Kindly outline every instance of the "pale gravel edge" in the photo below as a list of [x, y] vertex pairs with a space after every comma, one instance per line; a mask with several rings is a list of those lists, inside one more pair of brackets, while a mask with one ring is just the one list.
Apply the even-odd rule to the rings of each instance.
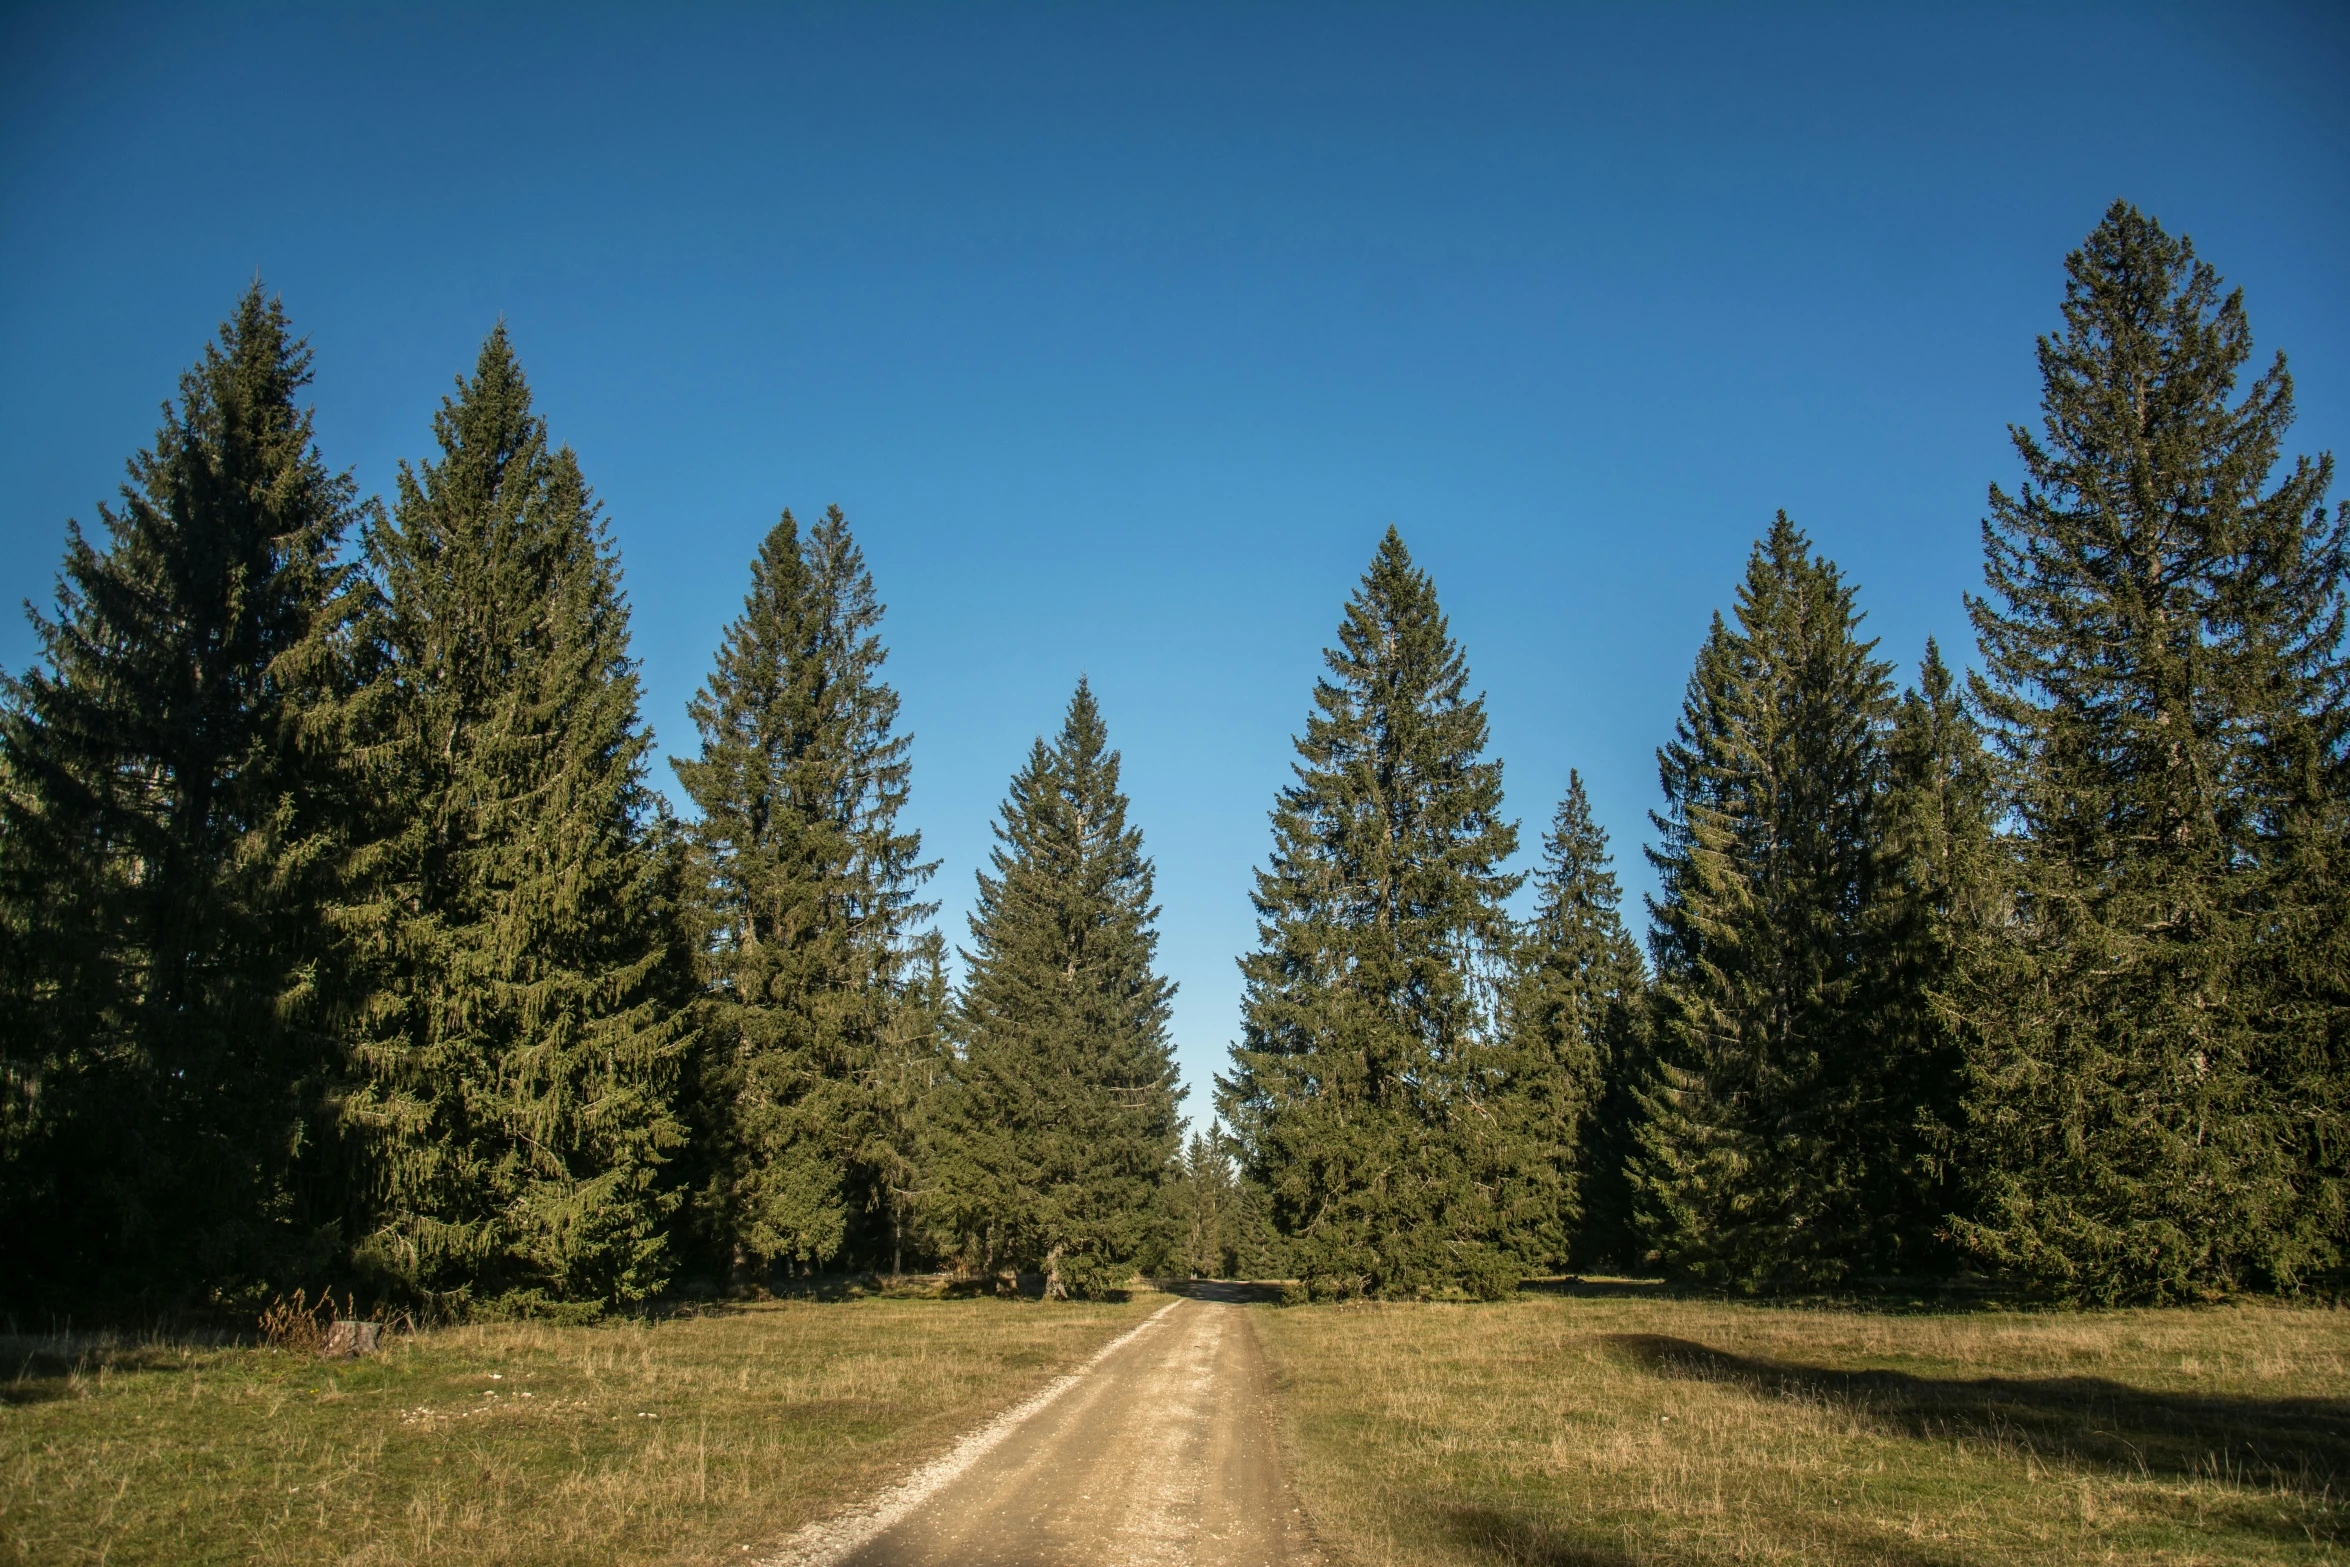
[[1043, 1411], [1090, 1373], [1098, 1364], [1164, 1318], [1183, 1302], [1179, 1297], [1105, 1345], [1075, 1370], [1064, 1374], [1024, 1402], [1001, 1413], [963, 1439], [951, 1451], [918, 1470], [868, 1504], [801, 1527], [777, 1554], [757, 1559], [753, 1567], [832, 1567], [895, 1525], [993, 1449], [1023, 1423]]

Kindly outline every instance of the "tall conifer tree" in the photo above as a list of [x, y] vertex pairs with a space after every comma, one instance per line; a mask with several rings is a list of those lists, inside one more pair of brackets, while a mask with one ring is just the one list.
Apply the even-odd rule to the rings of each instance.
[[1347, 607], [1297, 753], [1296, 782], [1283, 790], [1273, 813], [1274, 854], [1256, 879], [1259, 949], [1244, 958], [1243, 1038], [1219, 1087], [1219, 1111], [1236, 1138], [1248, 1178], [1262, 1189], [1295, 1269], [1315, 1295], [1386, 1294], [1457, 1288], [1497, 1296], [1543, 1265], [1557, 1229], [1554, 1151], [1535, 1128], [1556, 1120], [1511, 1099], [1545, 1090], [1521, 1076], [1498, 1027], [1502, 973], [1514, 934], [1504, 905], [1521, 881], [1498, 868], [1516, 848], [1516, 826], [1502, 818], [1501, 764], [1485, 758], [1486, 717], [1428, 579], [1391, 527]]
[[2259, 1283], [2288, 1284], [2338, 1259], [2342, 1237], [2343, 1015], [2344, 517], [2323, 511], [2331, 459], [2300, 459], [2268, 489], [2294, 407], [2282, 356], [2236, 398], [2252, 343], [2240, 293], [2222, 294], [2214, 270], [2132, 205], [2118, 201], [2068, 263], [2061, 332], [2041, 339], [2042, 432], [2011, 431], [2028, 481], [2012, 496], [1994, 486], [1984, 527], [1987, 595], [1970, 603], [1985, 662], [1974, 692], [2000, 752], [2013, 822], [2012, 918], [1971, 964], [1972, 1118], [1988, 1171], [1966, 1239], [1981, 1256], [2075, 1297], [2165, 1299]]
[[1619, 890], [1605, 832], [1593, 819], [1580, 773], [1570, 772], [1569, 786], [1543, 842], [1544, 862], [1535, 874], [1538, 905], [1519, 942], [1512, 1024], [1554, 1088], [1566, 1125], [1559, 1139], [1566, 1156], [1561, 1208], [1576, 1216], [1574, 1254], [1618, 1263], [1632, 1250], [1630, 1196], [1623, 1173], [1636, 1111], [1635, 1092], [1644, 1063], [1637, 1050], [1637, 1022], [1644, 1000], [1645, 976], [1637, 949], [1621, 923]]
[[1650, 852], [1662, 886], [1652, 906], [1661, 1081], [1650, 1100], [1639, 1171], [1644, 1226], [1671, 1271], [1723, 1286], [1833, 1282], [1875, 1243], [1864, 1196], [1884, 1130], [1866, 1120], [1883, 1106], [1865, 1036], [1874, 961], [1877, 805], [1882, 779], [1880, 732], [1889, 715], [1888, 668], [1858, 636], [1854, 592], [1782, 513], [1753, 553], [1737, 598], [1735, 629], [1716, 616], [1691, 676], [1675, 740], [1658, 753], [1668, 812], [1655, 817], [1663, 846]]
[[1967, 1203], [1959, 1145], [1964, 1077], [1963, 1042], [1953, 1014], [1961, 955], [1995, 918], [1997, 903], [1991, 764], [1979, 726], [1936, 644], [1929, 638], [1917, 686], [1903, 694], [1887, 740], [1884, 799], [1879, 818], [1879, 875], [1870, 1024], [1878, 1066], [1875, 1104], [1866, 1107], [1863, 1124], [1882, 1129], [1883, 1141], [1868, 1171], [1866, 1206], [1878, 1218], [1873, 1244], [1857, 1260], [1885, 1273], [1909, 1275], [1941, 1271], [1955, 1260], [1949, 1241], [1950, 1221]]
[[952, 1040], [954, 1000], [946, 975], [943, 936], [933, 927], [914, 938], [902, 981], [892, 988], [885, 1030], [867, 1082], [865, 1134], [860, 1146], [860, 1165], [870, 1181], [870, 1246], [877, 1265], [885, 1256], [891, 1276], [902, 1273], [910, 1257], [942, 1255], [952, 1247], [932, 1222], [938, 1202], [936, 1178], [941, 1137], [952, 1131], [941, 1122], [952, 1088], [955, 1061]]
[[834, 1259], [860, 1223], [874, 1245], [885, 1232], [893, 1268], [902, 1247], [920, 1109], [943, 1056], [934, 1024], [923, 1008], [909, 925], [932, 911], [913, 897], [932, 867], [918, 863], [919, 835], [896, 825], [910, 784], [909, 737], [893, 733], [899, 698], [881, 678], [883, 605], [838, 507], [804, 537], [788, 510], [762, 543], [742, 615], [728, 629], [713, 672], [688, 708], [703, 738], [699, 759], [671, 763], [703, 814], [694, 834], [710, 933], [693, 1105], [700, 1202], [705, 1229], [732, 1267], [783, 1261], [806, 1266]]
[[981, 872], [957, 1025], [963, 1052], [946, 1216], [987, 1265], [1039, 1270], [1051, 1294], [1098, 1289], [1154, 1250], [1180, 1134], [1176, 1077], [1167, 1030], [1173, 986], [1155, 972], [1154, 871], [1119, 784], [1120, 764], [1088, 685], [1081, 679], [1054, 742], [1036, 741], [1001, 810], [991, 874]]
[[1240, 1188], [1219, 1128], [1206, 1133], [1194, 1132], [1187, 1139], [1175, 1185], [1175, 1208], [1178, 1224], [1174, 1259], [1179, 1269], [1193, 1277], [1230, 1278], [1239, 1266], [1241, 1223]]
[[675, 1201], [662, 1171], [682, 1139], [673, 1107], [684, 971], [676, 857], [644, 777], [645, 739], [618, 570], [599, 512], [569, 448], [552, 449], [501, 325], [433, 422], [440, 459], [400, 469], [397, 507], [365, 540], [383, 598], [372, 628], [381, 665], [366, 697], [370, 761], [386, 814], [366, 868], [376, 897], [371, 950], [380, 990], [359, 1054], [366, 1078], [348, 1113], [373, 1150], [374, 1191], [362, 1258], [396, 1283], [441, 1297], [612, 1300], [644, 1296], [667, 1277], [666, 1218]]
[[347, 998], [336, 941], [336, 874], [348, 834], [350, 795], [336, 749], [353, 601], [337, 550], [356, 513], [351, 480], [324, 467], [297, 395], [309, 380], [310, 352], [256, 282], [182, 383], [151, 448], [132, 459], [119, 511], [102, 507], [103, 548], [71, 525], [54, 618], [32, 616], [44, 665], [6, 682], [0, 704], [0, 913], [7, 984], [8, 1272], [20, 1285], [39, 1278], [171, 1294], [240, 1294], [315, 1273], [333, 1262], [331, 1168], [320, 1160], [338, 1068], [338, 1006]]

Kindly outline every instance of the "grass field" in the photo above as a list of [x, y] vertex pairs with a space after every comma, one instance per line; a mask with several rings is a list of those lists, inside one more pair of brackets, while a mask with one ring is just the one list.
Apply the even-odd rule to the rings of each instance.
[[2253, 1305], [2146, 1312], [1905, 1314], [1754, 1306], [1674, 1299], [1634, 1285], [1491, 1304], [1259, 1308], [1256, 1319], [1284, 1386], [1288, 1443], [1303, 1500], [1328, 1545], [1362, 1564], [1886, 1563], [1899, 1567], [2094, 1562], [2315, 1562], [2341, 1560], [2350, 1454], [2350, 1311]]
[[0, 1339], [0, 1476], [0, 1562], [21, 1563], [555, 1564], [708, 1562], [776, 1541], [951, 1438], [1162, 1303], [1147, 1293], [1122, 1305], [902, 1299], [762, 1303], [669, 1320], [562, 1327], [526, 1323], [445, 1329], [398, 1341], [365, 1362], [330, 1362], [263, 1349], [101, 1339]]
[[[2350, 1458], [2350, 1311], [2252, 1305], [2157, 1312], [1912, 1314], [1679, 1300], [1647, 1286], [1589, 1286], [1492, 1305], [1256, 1307], [1253, 1317], [1277, 1368], [1296, 1486], [1334, 1560], [1364, 1567], [1839, 1562], [1943, 1567], [2082, 1562], [2320, 1562], [2341, 1559]], [[1146, 1294], [1115, 1306], [891, 1298], [759, 1303], [655, 1322], [485, 1325], [426, 1332], [359, 1363], [169, 1340], [0, 1338], [0, 1563], [669, 1563], [721, 1561], [778, 1540], [933, 1451], [1162, 1303]]]

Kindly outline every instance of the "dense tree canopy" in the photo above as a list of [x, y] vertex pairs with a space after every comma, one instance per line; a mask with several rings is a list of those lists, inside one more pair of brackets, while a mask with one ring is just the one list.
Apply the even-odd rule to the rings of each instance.
[[2011, 431], [2024, 482], [1991, 490], [1974, 668], [1928, 641], [1909, 691], [1863, 635], [1859, 590], [1781, 513], [1704, 636], [1664, 748], [1645, 965], [1579, 771], [1523, 874], [1484, 706], [1428, 577], [1389, 528], [1343, 611], [1253, 883], [1257, 931], [1215, 1122], [1184, 1137], [1151, 862], [1090, 684], [1013, 775], [960, 954], [935, 930], [876, 584], [840, 510], [772, 527], [690, 712], [700, 745], [672, 764], [694, 815], [681, 824], [652, 790], [618, 556], [576, 456], [552, 440], [502, 325], [492, 332], [383, 507], [325, 464], [302, 406], [311, 355], [258, 284], [240, 296], [90, 539], [73, 523], [33, 667], [0, 678], [0, 1295], [12, 1309], [250, 1309], [280, 1292], [331, 1285], [422, 1311], [597, 1311], [673, 1288], [754, 1291], [815, 1270], [950, 1268], [979, 1283], [1098, 1293], [1144, 1268], [1286, 1279], [1310, 1297], [1497, 1295], [1561, 1267], [1642, 1269], [1738, 1290], [1912, 1287], [1971, 1268], [2022, 1292], [2100, 1302], [2338, 1288], [2350, 1259], [2350, 514], [2328, 503], [2331, 457], [2284, 459], [2294, 393], [2281, 355], [2253, 379], [2246, 308], [2183, 239], [2119, 202], [2068, 260], [2060, 329], [2040, 341], [2041, 422]]

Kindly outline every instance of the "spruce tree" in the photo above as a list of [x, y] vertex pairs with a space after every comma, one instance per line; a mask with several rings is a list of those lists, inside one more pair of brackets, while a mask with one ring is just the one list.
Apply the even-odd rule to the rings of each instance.
[[1929, 638], [1916, 687], [1903, 693], [1886, 744], [1885, 794], [1879, 818], [1879, 873], [1871, 1024], [1878, 1067], [1875, 1097], [1864, 1118], [1884, 1139], [1868, 1173], [1867, 1209], [1879, 1217], [1874, 1243], [1861, 1259], [1880, 1272], [1912, 1276], [1945, 1270], [1955, 1259], [1948, 1238], [1950, 1222], [1967, 1201], [1958, 1141], [1963, 1116], [1964, 1049], [1953, 1010], [1962, 952], [1991, 925], [1996, 909], [1991, 758], [1955, 676]]
[[1001, 809], [991, 873], [981, 872], [956, 1026], [961, 1048], [954, 1144], [942, 1213], [982, 1265], [1043, 1272], [1048, 1295], [1099, 1290], [1154, 1251], [1165, 1210], [1161, 1194], [1179, 1145], [1178, 1088], [1167, 1031], [1172, 984], [1155, 973], [1154, 871], [1120, 788], [1120, 765], [1088, 684], [1080, 680], [1055, 741], [1036, 740]]
[[1307, 1289], [1318, 1297], [1456, 1289], [1497, 1296], [1543, 1265], [1558, 1224], [1552, 1116], [1523, 1101], [1540, 1089], [1520, 1076], [1500, 1029], [1500, 984], [1513, 935], [1505, 904], [1522, 880], [1498, 868], [1516, 848], [1516, 826], [1502, 818], [1502, 766], [1483, 756], [1488, 731], [1481, 697], [1467, 697], [1468, 669], [1426, 577], [1391, 527], [1347, 607], [1297, 753], [1296, 782], [1283, 790], [1272, 814], [1275, 842], [1270, 864], [1256, 875], [1259, 948], [1244, 958], [1243, 1037], [1219, 1086], [1219, 1111]]
[[918, 863], [919, 836], [896, 825], [910, 785], [909, 737], [893, 733], [899, 698], [879, 676], [887, 654], [877, 634], [884, 607], [838, 507], [803, 538], [788, 510], [760, 545], [742, 615], [728, 629], [712, 673], [688, 708], [703, 740], [698, 760], [671, 762], [702, 814], [694, 838], [709, 932], [693, 1099], [699, 1213], [706, 1235], [733, 1271], [780, 1262], [806, 1266], [834, 1260], [858, 1226], [899, 1265], [920, 1107], [941, 1058], [935, 1025], [906, 987], [922, 978], [908, 927], [932, 911], [913, 897], [932, 867]]
[[1642, 1060], [1637, 1048], [1637, 1024], [1646, 982], [1639, 954], [1620, 919], [1620, 895], [1605, 832], [1592, 818], [1581, 775], [1571, 770], [1568, 789], [1543, 840], [1543, 865], [1536, 871], [1537, 909], [1519, 939], [1512, 1025], [1543, 1070], [1538, 1079], [1557, 1093], [1558, 1141], [1564, 1153], [1561, 1207], [1566, 1215], [1579, 1215], [1572, 1252], [1580, 1257], [1620, 1264], [1633, 1252], [1630, 1193], [1623, 1171], [1630, 1154]]
[[2243, 303], [2192, 250], [2126, 202], [2116, 202], [2067, 265], [2062, 330], [2039, 341], [2043, 428], [2010, 432], [2027, 480], [2013, 496], [1994, 486], [1984, 527], [1987, 595], [1970, 601], [1985, 667], [1973, 690], [2003, 763], [2012, 909], [2001, 931], [1971, 954], [1967, 1004], [1973, 1129], [1984, 1172], [1978, 1217], [1960, 1232], [1979, 1256], [2059, 1293], [2093, 1300], [2178, 1298], [2258, 1284], [2288, 1285], [2339, 1258], [2342, 1233], [2344, 518], [2323, 509], [2332, 463], [2301, 458], [2269, 488], [2294, 407], [2282, 356], [2237, 397], [2237, 380], [2253, 349]]
[[1654, 817], [1663, 844], [1650, 852], [1662, 889], [1652, 906], [1659, 1083], [1649, 1098], [1637, 1174], [1642, 1223], [1670, 1272], [1715, 1285], [1746, 1288], [1835, 1282], [1877, 1242], [1866, 1200], [1870, 1166], [1883, 1158], [1882, 1096], [1866, 1039], [1874, 956], [1880, 732], [1890, 712], [1888, 668], [1858, 636], [1854, 591], [1781, 512], [1753, 553], [1737, 599], [1735, 629], [1717, 617], [1694, 665], [1675, 739], [1658, 753], [1667, 811]]
[[876, 1263], [886, 1256], [890, 1276], [902, 1275], [910, 1258], [940, 1256], [950, 1249], [932, 1221], [938, 1201], [936, 1174], [942, 1115], [950, 1093], [955, 1062], [952, 1042], [953, 998], [945, 970], [943, 937], [934, 929], [925, 929], [913, 942], [904, 980], [892, 988], [884, 1032], [867, 1079], [865, 1134], [859, 1150], [860, 1167], [870, 1180], [871, 1246]]
[[374, 1184], [360, 1252], [388, 1283], [447, 1300], [630, 1300], [660, 1287], [669, 1269], [666, 1222], [675, 1200], [663, 1170], [682, 1140], [673, 1104], [685, 977], [677, 854], [644, 776], [646, 746], [618, 567], [597, 507], [569, 448], [552, 448], [501, 325], [433, 420], [440, 458], [400, 470], [393, 515], [366, 532], [367, 556], [382, 593], [371, 629], [380, 666], [366, 696], [367, 757], [384, 813], [365, 863], [374, 898], [369, 947], [378, 995], [358, 1050], [365, 1078], [347, 1117], [369, 1146]]
[[337, 873], [349, 828], [350, 792], [336, 750], [353, 598], [337, 551], [356, 513], [352, 481], [325, 468], [297, 395], [310, 379], [311, 353], [256, 282], [182, 381], [152, 446], [132, 459], [119, 511], [101, 506], [102, 547], [71, 524], [54, 617], [31, 614], [43, 661], [0, 693], [0, 913], [7, 1010], [8, 1272], [21, 1290], [39, 1279], [176, 1297], [239, 1297], [310, 1277], [334, 1263], [331, 1127], [339, 1009], [349, 998], [337, 940]]
[[1185, 1144], [1175, 1188], [1178, 1231], [1174, 1258], [1181, 1271], [1194, 1278], [1230, 1278], [1239, 1267], [1240, 1235], [1239, 1185], [1219, 1128], [1206, 1133], [1193, 1132]]

